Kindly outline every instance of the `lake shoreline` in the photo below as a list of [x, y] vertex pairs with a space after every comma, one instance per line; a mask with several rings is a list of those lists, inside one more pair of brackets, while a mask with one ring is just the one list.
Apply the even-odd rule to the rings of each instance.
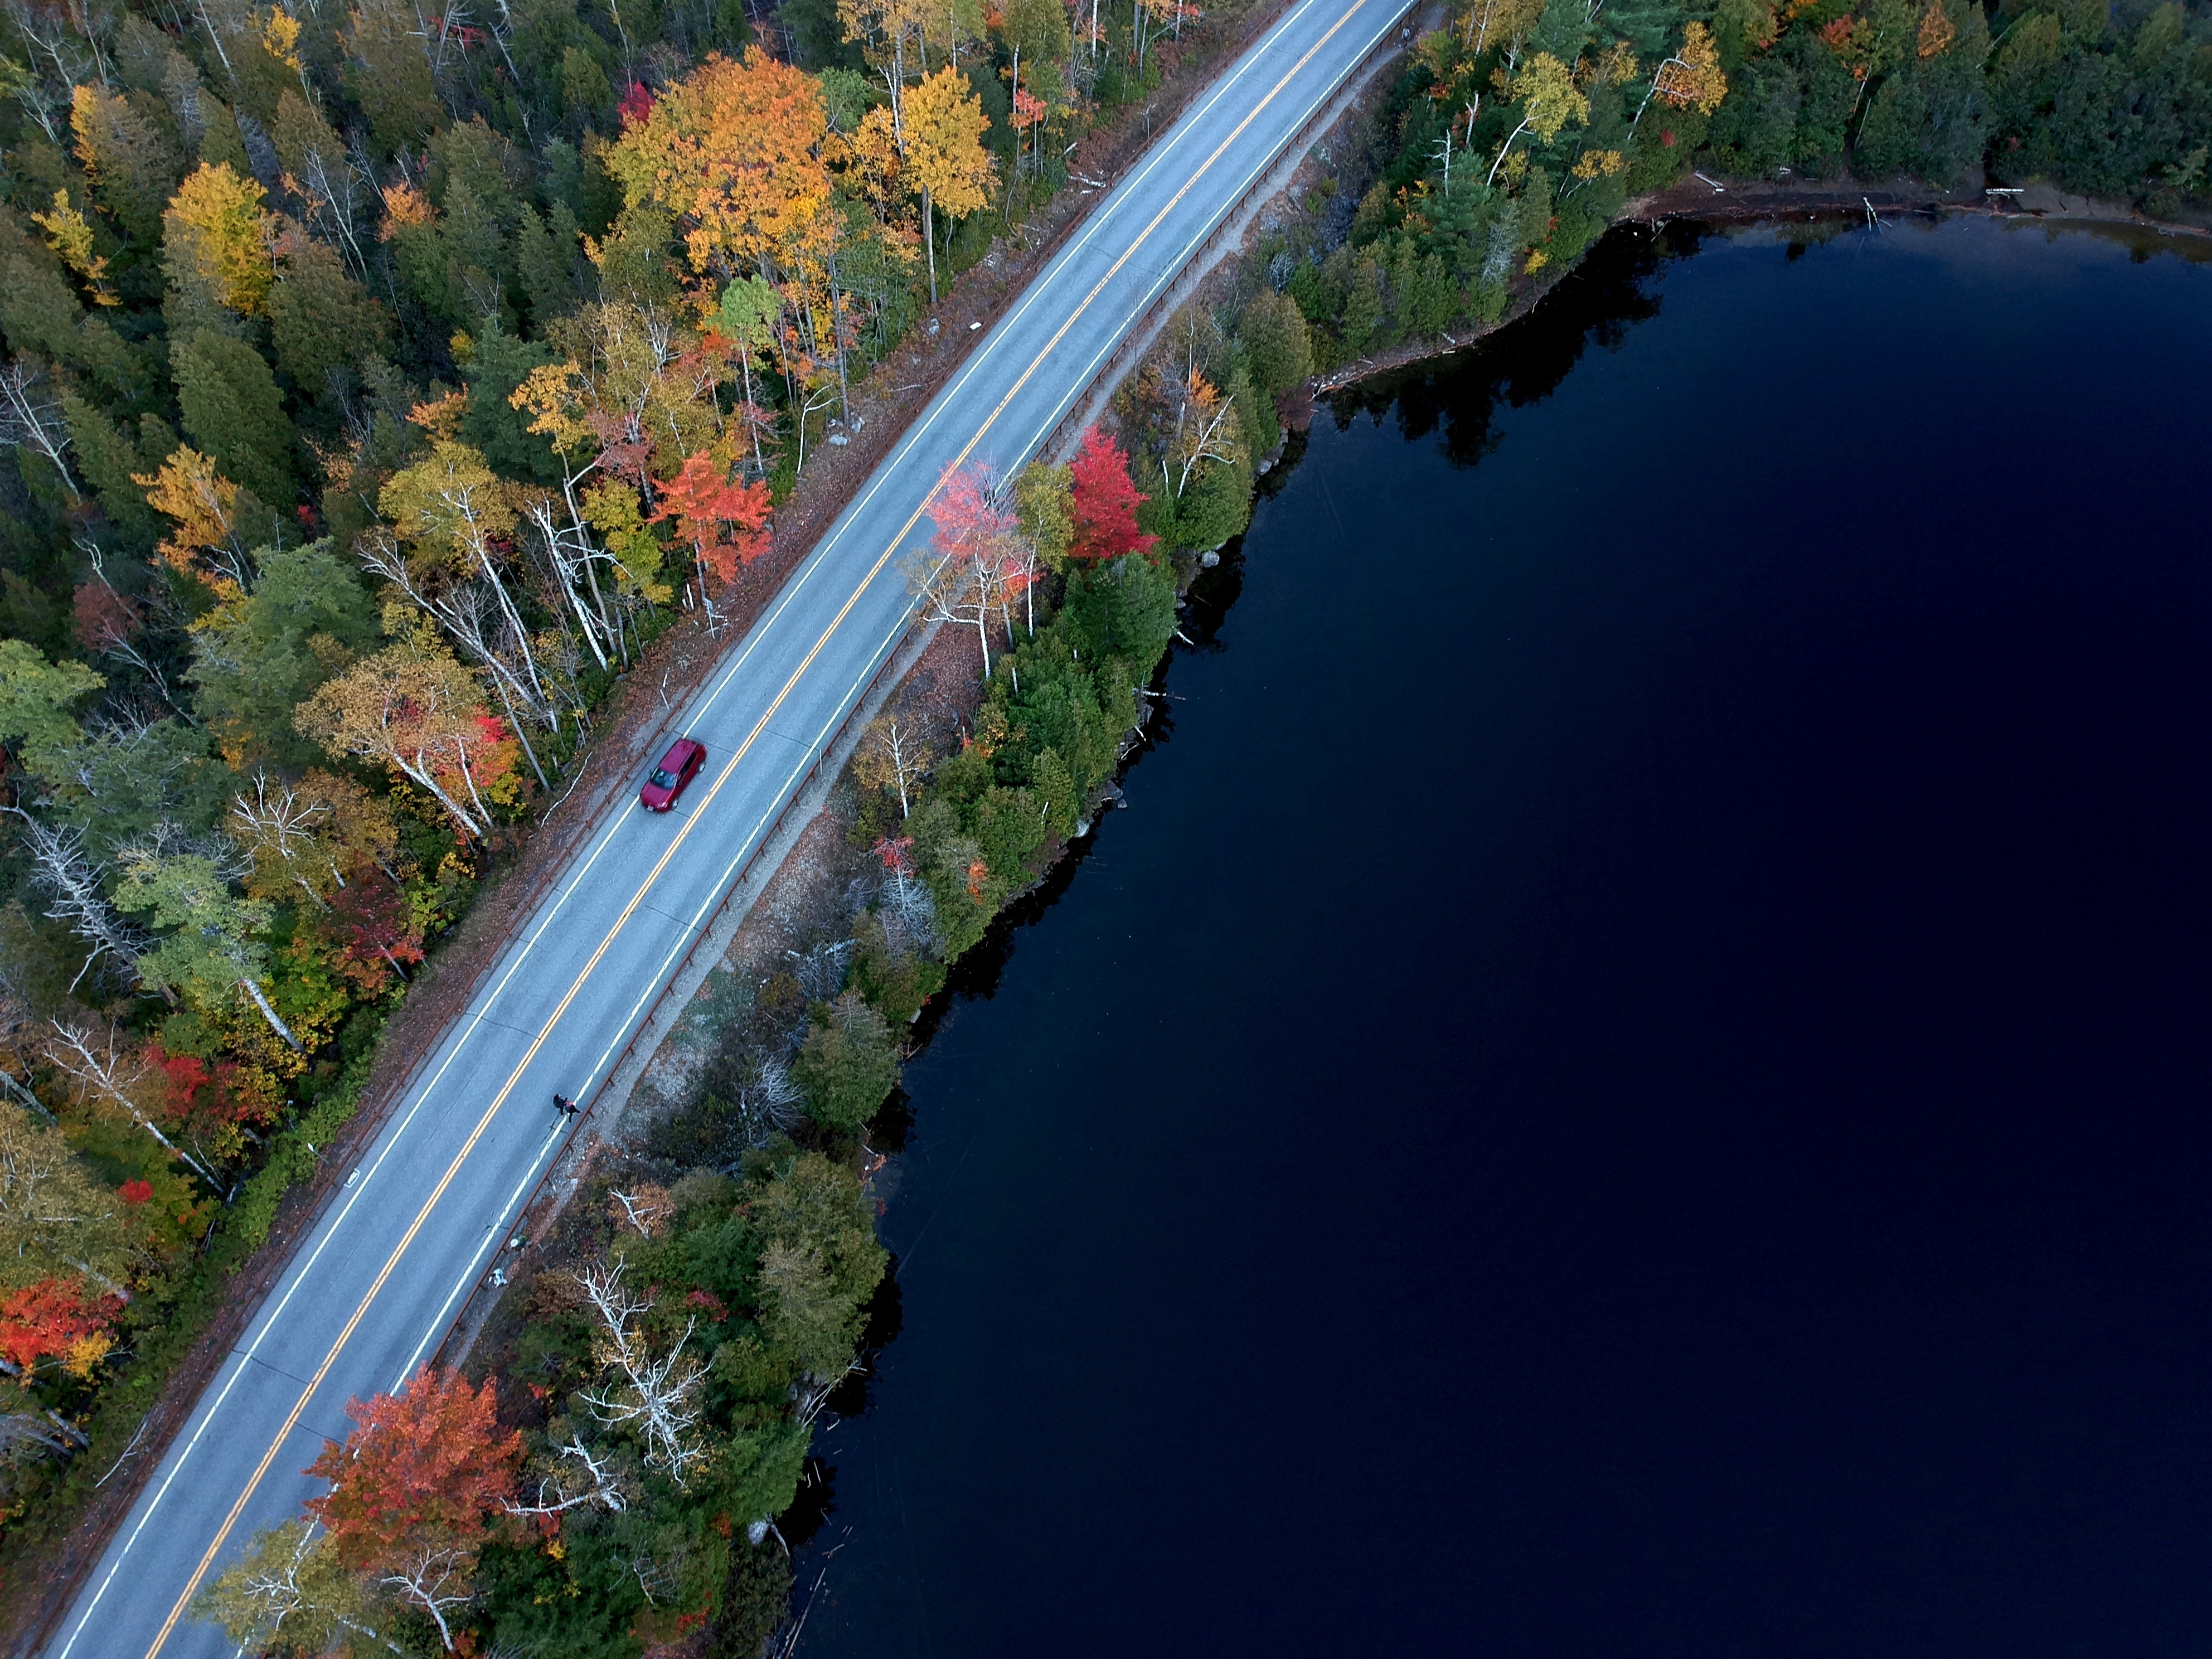
[[[1629, 203], [1597, 240], [1632, 226], [1655, 231], [1678, 222], [1731, 228], [1820, 222], [1885, 223], [1893, 218], [1981, 218], [2008, 226], [2040, 225], [2049, 230], [2076, 229], [2110, 235], [2127, 233], [2130, 244], [2175, 252], [2192, 260], [2212, 259], [2212, 228], [2148, 217], [2121, 203], [2065, 194], [2045, 185], [2023, 187], [2022, 200], [2033, 205], [2013, 205], [1964, 190], [1948, 191], [1907, 179], [1869, 184], [1850, 179], [1825, 182], [1720, 179], [1715, 184], [1695, 173]], [[1540, 276], [1514, 295], [1498, 320], [1431, 339], [1410, 342], [1315, 377], [1312, 388], [1317, 398], [1406, 368], [1469, 349], [1524, 319], [1582, 264], [1587, 251], [1572, 262]]]

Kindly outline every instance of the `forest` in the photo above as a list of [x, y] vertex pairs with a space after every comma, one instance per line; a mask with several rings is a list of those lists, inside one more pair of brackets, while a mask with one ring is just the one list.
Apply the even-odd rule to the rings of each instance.
[[[627, 671], [668, 629], [708, 623], [847, 415], [851, 390], [992, 243], [1066, 186], [1069, 142], [1159, 87], [1163, 46], [1217, 21], [1184, 2], [793, 0], [762, 16], [732, 1], [502, 0], [492, 9], [7, 1], [0, 24], [0, 1575], [65, 1534], [295, 1188], [356, 1109], [387, 1016], [577, 766]], [[1036, 883], [1110, 787], [1196, 554], [1234, 536], [1314, 373], [1509, 314], [1568, 270], [1631, 199], [1687, 173], [2050, 180], [2176, 220], [2203, 216], [2212, 140], [2212, 16], [2203, 5], [1802, 0], [1454, 0], [1333, 163], [1217, 298], [1180, 313], [1070, 462], [949, 476], [916, 586], [923, 613], [975, 641], [975, 697], [957, 731], [878, 721], [853, 765], [849, 834], [872, 870], [848, 927], [758, 998], [698, 1097], [581, 1206], [570, 1269], [530, 1285], [531, 1326], [506, 1376], [426, 1375], [400, 1399], [368, 1401], [316, 1516], [261, 1538], [203, 1607], [249, 1645], [292, 1651], [754, 1652], [784, 1614], [788, 1571], [774, 1528], [800, 1481], [811, 1419], [852, 1365], [885, 1265], [861, 1182], [911, 1022], [1009, 902]], [[417, 1460], [451, 1489], [402, 1524], [379, 1491], [422, 1480]]]
[[2202, 225], [2212, 204], [2212, 7], [2159, 0], [2024, 4], [1989, 13], [1975, 0], [1719, 0], [1710, 5], [1666, 0], [1466, 0], [1444, 27], [1424, 33], [1376, 120], [1265, 251], [1269, 283], [1291, 295], [1315, 330], [1313, 353], [1324, 371], [1396, 346], [1498, 320], [1511, 304], [1572, 264], [1630, 201], [1699, 168], [1721, 177], [1916, 178], [1944, 187], [2045, 181], [2172, 221]]
[[562, 1], [437, 16], [374, 0], [360, 8], [8, 6], [0, 27], [6, 203], [0, 213], [0, 1570], [12, 1582], [131, 1451], [149, 1407], [361, 1097], [387, 1015], [571, 775], [624, 674], [665, 629], [710, 621], [732, 579], [770, 548], [776, 512], [843, 426], [849, 389], [912, 328], [942, 288], [1066, 183], [1068, 141], [1160, 88], [1164, 58], [1206, 25], [1174, 4], [1075, 18], [1056, 0], [938, 8], [858, 0], [756, 20], [735, 3], [625, 9]]

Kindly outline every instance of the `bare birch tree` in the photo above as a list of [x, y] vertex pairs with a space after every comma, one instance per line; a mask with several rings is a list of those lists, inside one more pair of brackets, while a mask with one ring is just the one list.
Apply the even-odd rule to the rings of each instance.
[[605, 1426], [629, 1428], [641, 1440], [645, 1462], [666, 1472], [680, 1488], [685, 1486], [684, 1476], [708, 1455], [691, 1433], [702, 1414], [696, 1395], [704, 1376], [703, 1366], [683, 1352], [696, 1322], [688, 1322], [683, 1334], [665, 1356], [654, 1357], [642, 1333], [633, 1328], [633, 1322], [653, 1305], [650, 1298], [640, 1300], [624, 1289], [622, 1282], [627, 1265], [620, 1261], [592, 1267], [576, 1278], [604, 1327], [593, 1352], [602, 1368], [620, 1374], [580, 1396]]
[[345, 1631], [404, 1657], [407, 1650], [364, 1620], [368, 1611], [358, 1580], [335, 1556], [311, 1522], [299, 1517], [257, 1535], [243, 1557], [203, 1591], [194, 1606], [196, 1614], [220, 1625], [242, 1650], [257, 1652], [276, 1650], [321, 1653], [337, 1644], [338, 1632]]
[[[525, 1504], [508, 1500], [503, 1506], [506, 1513], [520, 1517], [552, 1516], [586, 1505], [615, 1512], [625, 1510], [629, 1501], [624, 1485], [611, 1455], [595, 1455], [583, 1445], [580, 1437], [571, 1434], [567, 1443], [553, 1449], [551, 1468], [540, 1478], [536, 1504]], [[583, 1482], [572, 1491], [565, 1459], [581, 1466]]]
[[65, 459], [71, 440], [58, 404], [46, 392], [45, 374], [20, 355], [0, 370], [0, 447], [20, 447], [43, 457], [57, 470], [72, 503], [82, 500], [82, 493]]
[[90, 950], [69, 989], [73, 993], [96, 963], [111, 958], [124, 970], [135, 975], [138, 957], [152, 945], [149, 934], [125, 919], [106, 898], [102, 890], [108, 868], [85, 855], [82, 832], [73, 829], [56, 830], [16, 806], [7, 808], [27, 825], [24, 839], [33, 861], [30, 885], [47, 903], [43, 915], [63, 924]]
[[47, 1060], [75, 1084], [82, 1103], [94, 1109], [118, 1111], [155, 1139], [171, 1156], [186, 1164], [213, 1186], [222, 1185], [209, 1168], [172, 1140], [139, 1104], [138, 1095], [148, 1081], [149, 1071], [141, 1047], [126, 1040], [116, 1024], [82, 1016], [66, 1021], [58, 1017], [50, 1020], [52, 1034], [43, 1045]]
[[402, 1600], [424, 1612], [435, 1625], [446, 1652], [457, 1650], [448, 1614], [472, 1600], [473, 1552], [456, 1545], [428, 1543], [420, 1545], [379, 1580]]

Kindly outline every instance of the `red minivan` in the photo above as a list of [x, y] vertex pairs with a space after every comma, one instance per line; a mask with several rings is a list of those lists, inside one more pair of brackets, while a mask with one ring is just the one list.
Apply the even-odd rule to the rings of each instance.
[[647, 811], [667, 811], [702, 765], [707, 751], [701, 744], [687, 738], [676, 740], [641, 788], [640, 802]]

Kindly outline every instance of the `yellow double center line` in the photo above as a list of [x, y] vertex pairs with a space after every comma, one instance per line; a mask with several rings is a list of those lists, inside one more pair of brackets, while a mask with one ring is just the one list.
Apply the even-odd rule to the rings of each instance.
[[[930, 489], [772, 700], [599, 945], [480, 1118], [392, 1252], [295, 1402], [204, 1553], [149, 1650], [145, 1659], [155, 1659], [189, 1606], [258, 1486], [387, 1281], [529, 1066], [654, 884], [778, 711], [926, 513], [942, 484], [941, 479]], [[1275, 98], [1369, 2], [1352, 0], [1340, 18], [1278, 80], [1157, 212], [1039, 350], [945, 470], [963, 465], [1015, 398], [1094, 301], [1176, 206]]]

